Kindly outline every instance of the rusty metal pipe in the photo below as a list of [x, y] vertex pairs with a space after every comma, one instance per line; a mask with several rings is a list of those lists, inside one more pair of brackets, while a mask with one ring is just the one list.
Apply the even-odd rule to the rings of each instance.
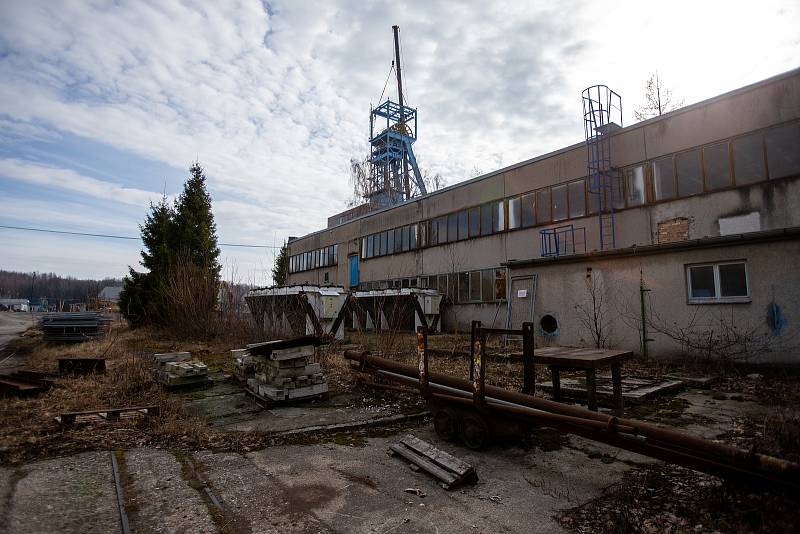
[[[723, 457], [745, 467], [756, 466], [777, 473], [800, 474], [800, 464], [795, 463], [760, 454], [755, 454], [724, 444], [716, 443], [683, 433], [634, 420], [618, 419], [581, 408], [543, 399], [493, 386], [485, 385], [486, 395], [495, 399], [530, 408], [571, 417], [584, 421], [589, 420], [602, 422], [604, 426], [617, 425], [633, 429], [633, 433], [647, 437], [653, 444], [669, 448], [672, 453], [675, 448], [682, 449], [684, 454], [694, 457], [705, 456], [708, 460]], [[417, 379], [418, 371], [416, 367], [371, 355], [368, 351], [357, 351], [349, 350], [344, 353], [346, 359], [360, 362], [363, 369], [387, 370], [414, 379], [415, 385], [419, 387]], [[437, 373], [429, 373], [430, 385], [439, 384], [458, 390], [471, 393], [472, 385], [469, 381]]]

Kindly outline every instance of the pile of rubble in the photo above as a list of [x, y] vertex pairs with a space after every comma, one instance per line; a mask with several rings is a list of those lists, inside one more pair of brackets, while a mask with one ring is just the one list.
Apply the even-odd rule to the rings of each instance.
[[207, 366], [201, 362], [196, 360], [192, 361], [190, 352], [176, 352], [170, 353], [154, 354], [153, 358], [157, 366], [152, 369], [155, 380], [163, 385], [171, 387], [175, 387], [206, 384], [209, 380]]
[[258, 396], [273, 402], [290, 401], [312, 398], [327, 398], [328, 386], [319, 364], [311, 361], [315, 354], [315, 338], [304, 337], [291, 340], [282, 340], [248, 345], [247, 349], [239, 349], [231, 351], [234, 362], [234, 373], [237, 378], [246, 383], [249, 390]]

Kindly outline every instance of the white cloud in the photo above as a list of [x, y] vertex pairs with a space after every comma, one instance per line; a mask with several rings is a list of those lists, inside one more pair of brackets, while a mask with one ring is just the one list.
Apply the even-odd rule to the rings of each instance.
[[[270, 241], [317, 230], [348, 199], [347, 161], [366, 152], [369, 102], [376, 104], [392, 61], [391, 24], [400, 24], [408, 103], [419, 108], [420, 136], [415, 152], [426, 167], [455, 183], [471, 176], [473, 167], [487, 171], [581, 140], [580, 90], [594, 83], [607, 83], [623, 95], [627, 118], [643, 92], [644, 81], [654, 69], [689, 103], [794, 67], [800, 53], [799, 6], [764, 0], [756, 6], [726, 2], [618, 3], [611, 6], [588, 1], [552, 2], [441, 2], [416, 0], [403, 2], [271, 2], [269, 16], [259, 0], [228, 2], [179, 2], [65, 3], [54, 9], [49, 1], [1, 2], [0, 7], [0, 113], [19, 130], [27, 124], [82, 136], [175, 168], [185, 168], [197, 157], [206, 168], [221, 237], [226, 241]], [[88, 178], [69, 170], [9, 157], [0, 163], [22, 180], [142, 205], [142, 217], [152, 193]]]

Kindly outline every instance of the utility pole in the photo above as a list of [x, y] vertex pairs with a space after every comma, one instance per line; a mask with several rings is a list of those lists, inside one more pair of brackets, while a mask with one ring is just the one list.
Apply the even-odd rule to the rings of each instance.
[[[404, 111], [404, 104], [402, 88], [402, 81], [399, 46], [399, 25], [392, 25], [394, 38], [395, 60], [399, 103], [401, 110], [401, 117], [399, 123], [403, 129], [402, 134], [406, 134], [405, 130]], [[403, 155], [403, 184], [406, 200], [411, 198], [407, 155]]]

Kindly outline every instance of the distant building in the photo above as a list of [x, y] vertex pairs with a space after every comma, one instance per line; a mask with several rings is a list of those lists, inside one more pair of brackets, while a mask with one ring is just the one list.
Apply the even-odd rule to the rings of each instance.
[[0, 299], [0, 310], [9, 310], [13, 311], [26, 312], [30, 311], [30, 303], [28, 299]]
[[120, 295], [123, 289], [123, 286], [105, 286], [98, 295], [98, 300], [110, 302], [116, 304], [119, 300]]

